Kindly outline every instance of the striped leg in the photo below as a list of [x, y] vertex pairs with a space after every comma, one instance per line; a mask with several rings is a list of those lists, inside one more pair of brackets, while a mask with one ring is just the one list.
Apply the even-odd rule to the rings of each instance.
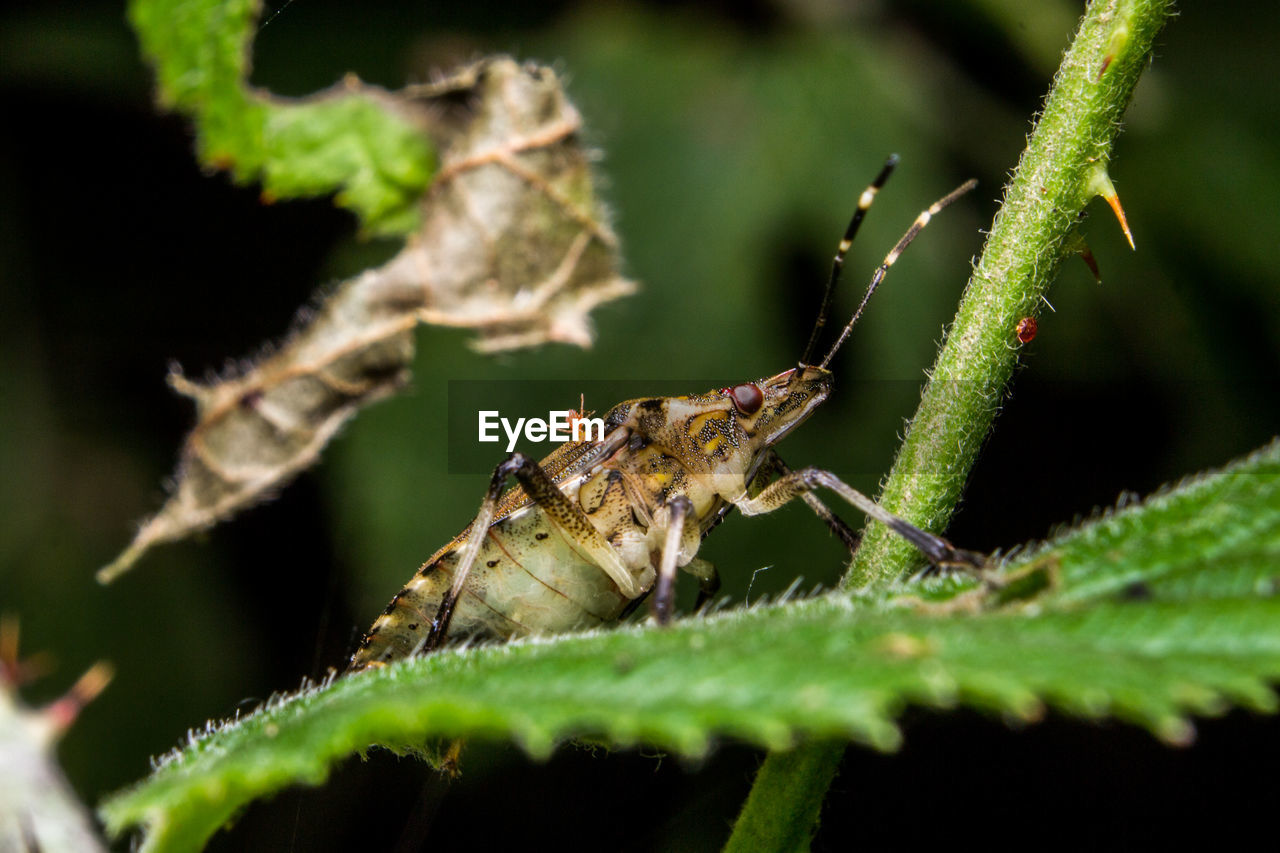
[[744, 497], [735, 502], [744, 515], [756, 515], [770, 512], [819, 486], [832, 490], [869, 517], [886, 525], [913, 545], [938, 569], [980, 569], [986, 567], [986, 559], [984, 555], [957, 548], [943, 538], [927, 532], [888, 512], [868, 497], [850, 487], [830, 472], [810, 467], [784, 475], [754, 498]]
[[668, 511], [664, 541], [651, 610], [655, 619], [661, 626], [670, 622], [673, 604], [677, 565], [678, 558], [688, 537], [686, 522], [692, 511], [692, 504], [686, 496], [678, 495], [667, 502], [666, 506]]
[[[823, 503], [819, 497], [811, 491], [801, 492], [801, 497], [809, 508], [826, 524], [833, 534], [837, 536], [851, 553], [855, 550], [860, 542], [860, 535]], [[771, 449], [765, 464], [771, 466], [771, 470], [782, 476], [793, 474], [792, 469]]]

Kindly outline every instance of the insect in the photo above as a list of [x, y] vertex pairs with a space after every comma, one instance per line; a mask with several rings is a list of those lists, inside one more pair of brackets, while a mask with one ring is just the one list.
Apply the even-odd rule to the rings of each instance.
[[[719, 589], [717, 570], [697, 555], [701, 540], [735, 508], [747, 516], [770, 512], [800, 497], [851, 549], [858, 538], [813, 492], [819, 487], [832, 491], [866, 515], [885, 524], [918, 548], [934, 567], [981, 567], [984, 559], [897, 518], [829, 472], [815, 468], [789, 469], [773, 447], [814, 412], [833, 390], [831, 363], [890, 267], [933, 216], [976, 185], [969, 180], [922, 212], [877, 268], [855, 313], [821, 361], [813, 361], [850, 245], [867, 211], [898, 162], [892, 156], [863, 194], [837, 250], [817, 318], [799, 365], [768, 378], [694, 395], [630, 400], [616, 406], [606, 415], [604, 439], [566, 443], [539, 463], [517, 451], [495, 468], [480, 510], [470, 526], [427, 560], [375, 621], [350, 662], [351, 671], [426, 652], [463, 638], [502, 639], [534, 633], [559, 633], [615, 622], [652, 592], [652, 614], [660, 624], [670, 620], [677, 569], [692, 574], [700, 583], [699, 608]], [[503, 492], [511, 477], [518, 485]]]
[[1028, 316], [1021, 319], [1017, 324], [1015, 332], [1017, 339], [1022, 343], [1030, 343], [1036, 336], [1038, 329], [1036, 318]]

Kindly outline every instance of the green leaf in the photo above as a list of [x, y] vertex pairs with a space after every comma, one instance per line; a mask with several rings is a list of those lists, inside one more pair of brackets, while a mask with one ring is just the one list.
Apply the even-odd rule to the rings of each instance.
[[351, 79], [325, 93], [299, 100], [279, 99], [247, 85], [250, 47], [260, 4], [250, 0], [132, 0], [128, 14], [148, 59], [155, 64], [160, 104], [195, 118], [199, 158], [210, 167], [229, 169], [239, 183], [261, 181], [266, 199], [322, 195], [337, 192], [337, 203], [354, 211], [371, 234], [401, 234], [410, 232], [418, 222], [417, 203], [434, 171], [434, 156], [423, 130], [415, 125], [387, 93]]
[[412, 751], [433, 737], [511, 738], [539, 757], [567, 738], [590, 737], [622, 747], [644, 742], [687, 755], [702, 755], [718, 737], [733, 737], [778, 751], [807, 738], [836, 738], [893, 750], [902, 740], [894, 719], [908, 703], [946, 709], [961, 704], [1031, 721], [1049, 707], [1091, 719], [1109, 717], [1136, 723], [1171, 743], [1185, 743], [1193, 733], [1186, 714], [1218, 714], [1233, 704], [1268, 713], [1277, 708], [1269, 683], [1280, 674], [1280, 451], [1279, 441], [1220, 472], [1199, 478], [1073, 529], [1012, 561], [1001, 570], [999, 588], [956, 579], [899, 585], [890, 591], [851, 598], [835, 595], [684, 620], [666, 631], [639, 627], [440, 653], [305, 689], [270, 702], [246, 718], [210, 726], [162, 762], [150, 778], [108, 800], [100, 810], [113, 834], [139, 824], [148, 828], [147, 850], [196, 848], [248, 802], [294, 783], [320, 784], [334, 762], [374, 744]]

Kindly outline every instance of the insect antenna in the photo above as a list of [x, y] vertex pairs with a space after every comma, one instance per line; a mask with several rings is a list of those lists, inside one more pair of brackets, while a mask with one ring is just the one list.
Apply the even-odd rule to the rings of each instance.
[[887, 159], [879, 174], [861, 195], [856, 209], [837, 249], [816, 320], [801, 360], [801, 364], [810, 364], [815, 354], [820, 337], [829, 315], [835, 289], [842, 274], [845, 258], [862, 221], [877, 195], [899, 162], [898, 154], [891, 154]]
[[920, 213], [907, 231], [889, 252], [874, 273], [863, 297], [855, 312], [835, 343], [819, 365], [823, 369], [827, 368], [837, 352], [848, 337], [861, 315], [871, 296], [886, 276], [888, 269], [895, 263], [906, 248], [924, 228], [936, 214], [978, 185], [976, 179], [970, 179]]

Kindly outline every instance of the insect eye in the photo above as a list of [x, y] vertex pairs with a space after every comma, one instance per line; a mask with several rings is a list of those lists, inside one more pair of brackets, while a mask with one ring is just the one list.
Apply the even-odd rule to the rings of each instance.
[[729, 395], [740, 412], [745, 415], [751, 415], [759, 411], [764, 402], [763, 392], [754, 384], [748, 383], [733, 387], [729, 391]]

